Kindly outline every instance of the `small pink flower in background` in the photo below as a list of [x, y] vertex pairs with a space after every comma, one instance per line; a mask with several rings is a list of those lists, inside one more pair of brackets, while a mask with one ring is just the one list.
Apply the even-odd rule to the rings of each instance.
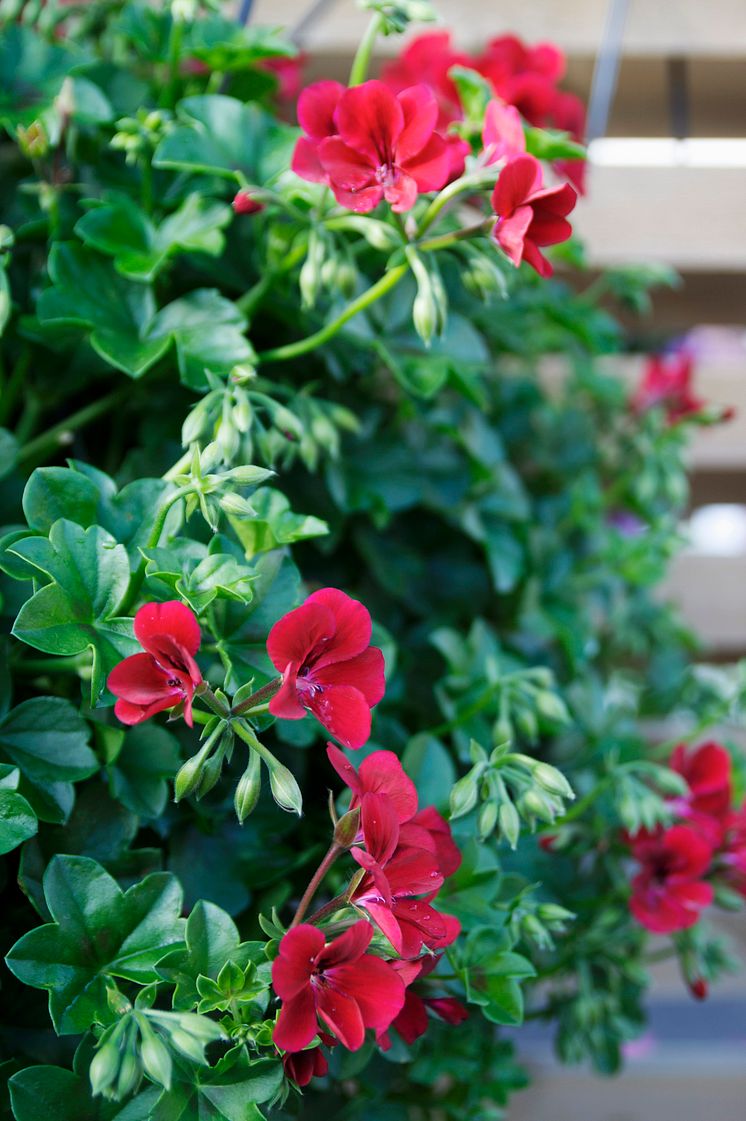
[[240, 215], [257, 213], [265, 209], [262, 203], [253, 198], [249, 191], [245, 190], [240, 190], [235, 196], [232, 203], [232, 207], [235, 213]]
[[293, 57], [281, 56], [262, 60], [260, 67], [274, 76], [278, 82], [277, 94], [282, 101], [294, 101], [298, 96], [300, 89], [302, 77], [302, 71], [307, 59], [305, 53], [301, 52]]
[[712, 856], [712, 847], [698, 831], [685, 825], [676, 825], [653, 834], [643, 832], [631, 838], [632, 854], [642, 867], [633, 880], [630, 908], [637, 921], [653, 933], [665, 934], [691, 927], [699, 920], [702, 910], [712, 903], [714, 895], [712, 885], [703, 879], [709, 868]]
[[191, 707], [195, 689], [202, 681], [202, 675], [194, 659], [201, 642], [200, 626], [195, 615], [180, 600], [160, 603], [148, 603], [139, 609], [134, 618], [134, 634], [146, 652], [128, 657], [112, 670], [107, 681], [108, 689], [118, 697], [114, 711], [120, 722], [129, 725], [137, 724], [162, 711], [183, 703], [185, 722], [192, 727]]
[[382, 698], [385, 690], [384, 661], [381, 650], [371, 646], [371, 617], [365, 606], [338, 589], [326, 588], [313, 593], [302, 606], [288, 613], [273, 626], [267, 641], [267, 651], [273, 664], [283, 677], [282, 686], [269, 705], [271, 714], [286, 719], [301, 719], [309, 710], [329, 732], [348, 748], [359, 748], [370, 738], [371, 710]]
[[552, 267], [540, 251], [540, 247], [557, 244], [568, 239], [572, 233], [572, 227], [565, 217], [575, 206], [577, 199], [576, 191], [568, 184], [547, 188], [543, 187], [541, 164], [533, 157], [525, 154], [512, 159], [502, 170], [492, 196], [492, 204], [498, 219], [492, 236], [516, 267], [524, 260], [545, 278], [552, 275]]
[[556, 93], [555, 85], [564, 76], [565, 60], [563, 53], [552, 43], [540, 43], [531, 47], [515, 36], [505, 35], [491, 40], [483, 54], [474, 60], [473, 66], [491, 83], [497, 94], [507, 102], [515, 106], [530, 123], [536, 125], [544, 125], [550, 113]]
[[410, 41], [397, 58], [386, 63], [382, 70], [381, 79], [396, 93], [417, 84], [423, 83], [430, 87], [435, 95], [438, 106], [437, 128], [444, 131], [450, 123], [461, 119], [463, 115], [458, 90], [454, 81], [449, 76], [449, 70], [454, 66], [473, 67], [473, 61], [469, 55], [455, 50], [451, 44], [451, 34], [447, 31], [433, 31], [418, 36]]
[[510, 159], [525, 152], [525, 135], [520, 115], [515, 107], [493, 98], [488, 104], [486, 109], [482, 134], [482, 141], [487, 164], [495, 163], [502, 159]]
[[307, 924], [302, 924], [288, 931], [282, 938], [272, 969], [272, 984], [283, 1003], [273, 1036], [276, 1047], [293, 1052], [302, 1051], [319, 1033], [318, 1018], [348, 1050], [357, 1051], [364, 1043], [366, 1027], [378, 1032], [385, 1031], [402, 1008], [405, 994], [404, 983], [389, 963], [367, 952], [374, 930], [365, 920], [361, 920], [327, 944], [322, 930]]
[[679, 745], [672, 754], [669, 765], [677, 773], [682, 776], [689, 786], [689, 794], [676, 803], [684, 802], [681, 807], [684, 817], [690, 811], [715, 818], [722, 828], [726, 818], [730, 812], [733, 794], [731, 772], [731, 759], [727, 750], [721, 745], [712, 741], [701, 745], [694, 750], [687, 749], [685, 745]]
[[292, 162], [293, 170], [303, 178], [327, 182], [339, 203], [358, 213], [367, 213], [385, 199], [397, 213], [411, 209], [419, 193], [440, 189], [447, 181], [452, 168], [452, 156], [444, 139], [436, 131], [438, 108], [434, 95], [426, 85], [413, 86], [396, 95], [381, 81], [371, 80], [341, 93], [335, 107], [333, 83], [316, 84], [304, 92], [299, 102], [299, 120], [307, 135], [298, 141]]
[[669, 422], [673, 423], [701, 412], [707, 407], [705, 401], [694, 394], [692, 386], [693, 372], [693, 359], [686, 351], [678, 351], [665, 355], [651, 356], [646, 363], [640, 383], [632, 399], [632, 407], [636, 412], [641, 413], [658, 406], [665, 407]]

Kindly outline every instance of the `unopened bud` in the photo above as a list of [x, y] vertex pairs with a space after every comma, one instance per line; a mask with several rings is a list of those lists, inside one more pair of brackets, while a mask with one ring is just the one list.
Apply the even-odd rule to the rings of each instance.
[[244, 820], [252, 813], [258, 801], [261, 790], [261, 763], [258, 755], [255, 751], [250, 751], [248, 764], [237, 786], [234, 799], [234, 805], [239, 822], [243, 824]]
[[111, 1086], [115, 1079], [119, 1070], [120, 1062], [120, 1052], [116, 1037], [110, 1035], [101, 1041], [90, 1065], [89, 1076], [92, 1092], [94, 1096], [101, 1094]]
[[688, 986], [691, 994], [697, 1000], [704, 1000], [708, 997], [709, 991], [709, 987], [707, 982], [702, 976], [690, 981]]
[[334, 842], [341, 848], [347, 849], [351, 847], [359, 833], [360, 825], [360, 808], [355, 808], [347, 812], [337, 821], [334, 832]]
[[237, 215], [245, 215], [254, 214], [260, 212], [264, 209], [264, 205], [252, 196], [250, 192], [246, 190], [240, 190], [235, 196], [232, 202], [232, 208]]
[[276, 474], [273, 470], [247, 464], [235, 466], [228, 472], [228, 476], [239, 485], [244, 486], [258, 485]]
[[454, 820], [470, 812], [476, 806], [478, 794], [478, 782], [485, 767], [482, 762], [472, 767], [470, 771], [455, 783], [450, 794], [450, 818]]
[[556, 815], [554, 807], [550, 800], [543, 794], [536, 790], [531, 789], [524, 792], [520, 798], [518, 804], [521, 813], [527, 820], [538, 819], [549, 823], [553, 822]]
[[500, 835], [505, 839], [513, 850], [516, 848], [520, 834], [520, 817], [512, 801], [506, 800], [500, 804], [498, 812], [498, 823]]
[[273, 765], [270, 769], [270, 781], [272, 794], [277, 804], [283, 809], [301, 816], [302, 810], [302, 795], [297, 782], [289, 769], [275, 760]]
[[122, 1056], [116, 1090], [116, 1097], [119, 1101], [132, 1093], [139, 1085], [142, 1075], [142, 1067], [139, 1057], [134, 1051], [128, 1050]]
[[567, 707], [558, 694], [548, 690], [541, 690], [537, 696], [536, 703], [539, 714], [544, 720], [551, 724], [564, 724], [569, 722], [570, 716]]
[[154, 1033], [152, 1029], [143, 1024], [141, 1028], [142, 1037], [141, 1054], [144, 1069], [151, 1079], [168, 1090], [171, 1086], [172, 1074], [172, 1060], [168, 1049], [160, 1038]]
[[240, 517], [255, 517], [256, 511], [249, 501], [237, 494], [229, 492], [220, 497], [219, 502], [220, 508], [227, 514]]
[[174, 798], [177, 803], [194, 792], [200, 784], [204, 767], [212, 749], [213, 741], [209, 740], [199, 752], [184, 763], [177, 773], [174, 783]]
[[481, 841], [485, 841], [492, 833], [496, 826], [498, 818], [498, 808], [495, 801], [491, 800], [482, 804], [478, 813], [477, 821], [478, 825], [478, 836]]
[[573, 801], [575, 795], [568, 781], [558, 769], [549, 764], [542, 762], [536, 762], [532, 768], [532, 776], [534, 780], [541, 788], [549, 793]]
[[551, 903], [541, 903], [536, 907], [536, 912], [541, 921], [547, 924], [555, 926], [565, 924], [566, 922], [574, 920], [575, 916], [573, 912], [557, 904]]

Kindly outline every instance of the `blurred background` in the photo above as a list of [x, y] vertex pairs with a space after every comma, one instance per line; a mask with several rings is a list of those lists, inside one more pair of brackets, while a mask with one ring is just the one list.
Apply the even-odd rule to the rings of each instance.
[[[588, 194], [579, 205], [572, 222], [587, 242], [588, 260], [594, 269], [643, 262], [674, 266], [682, 284], [656, 292], [651, 315], [627, 320], [630, 350], [646, 353], [680, 341], [695, 355], [695, 392], [707, 401], [736, 407], [732, 422], [698, 430], [691, 457], [691, 502], [686, 532], [689, 544], [676, 563], [664, 594], [676, 600], [704, 643], [704, 655], [713, 662], [746, 656], [746, 0], [525, 0], [520, 4], [464, 0], [436, 0], [436, 6], [459, 46], [479, 50], [490, 38], [510, 31], [531, 44], [549, 39], [565, 51], [568, 64], [564, 87], [590, 103]], [[561, 1067], [553, 1062], [550, 1038], [528, 1025], [518, 1036], [519, 1050], [532, 1070], [535, 1086], [514, 1098], [508, 1121], [738, 1121], [746, 1115], [746, 976], [730, 979], [703, 1004], [693, 1003], [674, 968], [661, 965], [651, 997], [651, 1030], [630, 1049], [626, 1073], [606, 1082], [587, 1072]], [[344, 78], [368, 16], [348, 0], [243, 0], [252, 21], [286, 25], [309, 56], [305, 80], [323, 77]], [[620, 375], [636, 383], [644, 360], [633, 355], [612, 360]], [[746, 923], [737, 917], [725, 926], [737, 947], [746, 952]], [[381, 48], [395, 54], [401, 43], [392, 39]]]

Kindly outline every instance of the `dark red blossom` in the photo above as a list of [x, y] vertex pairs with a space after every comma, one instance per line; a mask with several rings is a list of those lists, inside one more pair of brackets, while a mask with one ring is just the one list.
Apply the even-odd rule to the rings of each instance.
[[710, 816], [723, 824], [730, 811], [732, 800], [731, 759], [727, 750], [719, 744], [711, 741], [701, 745], [692, 751], [682, 744], [675, 749], [670, 760], [670, 768], [683, 777], [689, 787], [689, 794], [676, 802], [677, 806], [685, 817], [689, 811]]
[[[468, 1019], [469, 1012], [462, 1002], [452, 997], [438, 997], [427, 995], [427, 991], [419, 992], [410, 987], [416, 982], [425, 979], [436, 967], [442, 955], [431, 955], [414, 962], [401, 961], [393, 963], [407, 987], [404, 1006], [391, 1025], [407, 1044], [411, 1045], [426, 1032], [429, 1021], [427, 1013], [428, 1008], [440, 1018], [451, 1025], [457, 1025]], [[378, 1042], [384, 1051], [392, 1045], [387, 1031], [386, 1032], [378, 1037]]]
[[544, 42], [531, 47], [515, 36], [504, 35], [491, 40], [486, 49], [472, 64], [491, 84], [497, 94], [507, 102], [515, 106], [530, 123], [536, 125], [546, 125], [556, 95], [555, 84], [562, 78], [565, 68], [564, 54], [553, 44]]
[[710, 865], [713, 848], [700, 833], [686, 825], [676, 825], [664, 831], [637, 834], [631, 841], [633, 854], [642, 867], [632, 882], [631, 910], [636, 919], [651, 932], [664, 934], [689, 928], [697, 922], [703, 909], [713, 901], [713, 887], [703, 879]]
[[366, 1027], [379, 1032], [386, 1030], [404, 1004], [404, 984], [390, 964], [366, 952], [373, 934], [372, 925], [361, 919], [341, 935], [327, 944], [320, 929], [307, 924], [298, 925], [283, 936], [272, 969], [272, 984], [283, 1003], [273, 1036], [275, 1044], [281, 1049], [294, 1052], [302, 1051], [319, 1032], [318, 1018], [348, 1050], [355, 1051], [363, 1045]]
[[695, 999], [701, 1001], [706, 999], [709, 994], [709, 987], [707, 981], [701, 977], [697, 977], [688, 983], [688, 987], [691, 994]]
[[667, 419], [672, 424], [703, 412], [706, 408], [706, 402], [695, 394], [692, 387], [693, 363], [691, 355], [684, 351], [676, 351], [665, 355], [652, 356], [646, 362], [640, 382], [631, 400], [632, 409], [639, 414], [655, 407], [665, 407]]
[[397, 213], [411, 209], [419, 193], [440, 189], [448, 179], [452, 166], [452, 159], [445, 141], [436, 131], [438, 108], [434, 95], [426, 85], [413, 86], [396, 95], [381, 81], [373, 80], [343, 91], [334, 106], [335, 91], [332, 83], [325, 83], [322, 91], [309, 86], [299, 102], [299, 120], [307, 135], [297, 143], [292, 168], [304, 178], [328, 183], [340, 204], [356, 212], [367, 213], [385, 199]]
[[572, 227], [565, 217], [573, 208], [577, 199], [576, 191], [568, 184], [549, 188], [543, 187], [541, 164], [531, 155], [522, 155], [511, 160], [502, 170], [492, 196], [493, 208], [498, 218], [492, 235], [508, 257], [516, 266], [525, 261], [544, 277], [552, 276], [552, 267], [540, 251], [540, 247], [552, 245], [565, 241], [571, 236]]
[[399, 822], [403, 823], [413, 818], [417, 810], [418, 799], [415, 785], [405, 773], [397, 756], [391, 751], [379, 750], [366, 757], [357, 771], [339, 748], [329, 742], [327, 746], [327, 754], [333, 767], [352, 792], [350, 809], [356, 808], [365, 793], [385, 794], [392, 804]]
[[283, 678], [281, 689], [270, 701], [269, 710], [276, 716], [288, 719], [300, 719], [309, 709], [327, 730], [349, 748], [360, 748], [370, 736], [371, 719], [370, 711], [382, 698], [385, 688], [383, 655], [379, 648], [370, 646], [371, 622], [369, 612], [362, 604], [335, 588], [326, 588], [313, 593], [302, 606], [288, 613], [275, 624], [268, 637], [267, 648], [270, 659]]
[[448, 73], [453, 66], [471, 67], [473, 63], [469, 55], [452, 48], [450, 31], [433, 31], [418, 36], [410, 41], [398, 57], [384, 65], [381, 76], [383, 81], [396, 93], [417, 84], [424, 83], [434, 92], [438, 106], [437, 128], [444, 131], [451, 122], [461, 119], [463, 114], [457, 86]]
[[420, 811], [401, 827], [400, 834], [400, 844], [408, 846], [416, 845], [434, 853], [440, 874], [445, 878], [454, 874], [460, 866], [462, 858], [461, 853], [454, 841], [450, 825], [432, 805]]
[[[328, 1073], [328, 1060], [321, 1047], [316, 1045], [297, 1052], [286, 1052], [281, 1056], [286, 1076], [291, 1079], [301, 1088], [307, 1086], [311, 1081], [313, 1077], [322, 1077]], [[331, 1048], [336, 1045], [336, 1038], [323, 1031], [319, 1031], [319, 1036], [324, 1045]]]
[[201, 637], [199, 624], [193, 612], [178, 600], [160, 603], [147, 603], [139, 609], [134, 618], [134, 634], [146, 652], [129, 656], [109, 673], [107, 687], [118, 699], [115, 705], [115, 714], [122, 723], [129, 725], [137, 724], [162, 711], [183, 703], [185, 722], [192, 727], [191, 707], [195, 689], [202, 681], [202, 675], [194, 659], [200, 645]]

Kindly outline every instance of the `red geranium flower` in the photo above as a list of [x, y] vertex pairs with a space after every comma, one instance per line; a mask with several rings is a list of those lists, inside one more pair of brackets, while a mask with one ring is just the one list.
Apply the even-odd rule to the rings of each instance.
[[349, 809], [357, 807], [365, 793], [385, 794], [393, 806], [400, 823], [408, 821], [416, 814], [418, 801], [416, 787], [412, 781], [405, 773], [397, 756], [392, 751], [382, 750], [374, 752], [363, 760], [357, 772], [340, 749], [329, 742], [327, 749], [329, 760], [337, 773], [351, 790], [353, 795]]
[[[414, 86], [396, 95], [381, 81], [372, 80], [343, 92], [333, 112], [332, 128], [322, 140], [311, 134], [316, 157], [338, 202], [356, 212], [364, 213], [374, 209], [384, 198], [396, 213], [411, 209], [419, 193], [439, 189], [447, 181], [452, 165], [448, 145], [436, 131], [438, 108], [434, 95], [426, 85]], [[293, 167], [304, 178], [317, 178], [307, 147], [296, 148]], [[313, 126], [317, 136], [322, 123], [314, 117]]]
[[525, 152], [525, 135], [520, 115], [514, 107], [494, 98], [488, 103], [485, 113], [482, 135], [482, 141], [487, 164], [495, 163], [502, 159], [511, 159]]
[[272, 663], [283, 675], [282, 687], [269, 703], [270, 713], [286, 719], [300, 719], [309, 709], [327, 730], [349, 748], [360, 748], [369, 739], [371, 724], [370, 710], [381, 700], [385, 690], [384, 661], [381, 649], [370, 646], [372, 628], [370, 614], [364, 606], [338, 589], [326, 588], [313, 593], [302, 606], [288, 613], [273, 626], [267, 639], [267, 650]]
[[178, 600], [160, 603], [148, 603], [140, 608], [134, 617], [134, 633], [146, 653], [136, 654], [125, 659], [110, 672], [107, 683], [108, 689], [118, 697], [114, 711], [120, 722], [129, 725], [137, 724], [160, 712], [183, 702], [185, 723], [192, 727], [191, 705], [195, 689], [202, 681], [202, 675], [194, 659], [200, 645], [201, 637], [199, 624], [193, 612]]
[[337, 134], [334, 114], [346, 87], [335, 80], [322, 80], [311, 85], [304, 89], [299, 97], [297, 109], [298, 121], [306, 136], [299, 138], [296, 143], [291, 162], [291, 168], [300, 177], [308, 181], [327, 183], [327, 175], [318, 158], [318, 145], [324, 140]]
[[643, 867], [633, 880], [630, 907], [635, 918], [650, 931], [663, 934], [691, 927], [698, 921], [701, 911], [713, 901], [713, 887], [702, 879], [709, 867], [712, 855], [712, 847], [698, 831], [683, 825], [678, 825], [655, 834], [641, 833], [632, 839], [633, 854]]
[[523, 155], [509, 161], [501, 173], [492, 196], [492, 205], [498, 217], [493, 236], [515, 266], [526, 260], [542, 277], [552, 276], [552, 268], [538, 247], [557, 244], [571, 237], [572, 228], [566, 217], [577, 201], [576, 191], [568, 184], [550, 188], [543, 188], [541, 165], [533, 156]]
[[449, 76], [449, 70], [456, 65], [471, 67], [474, 62], [467, 53], [455, 51], [451, 45], [451, 37], [449, 31], [435, 31], [416, 36], [404, 49], [398, 58], [385, 64], [381, 76], [382, 80], [396, 93], [422, 82], [431, 88], [438, 103], [437, 128], [444, 131], [452, 121], [462, 119], [462, 109], [456, 84]]
[[299, 93], [303, 67], [306, 63], [307, 57], [305, 53], [301, 52], [292, 57], [279, 56], [262, 60], [259, 64], [260, 68], [272, 74], [278, 81], [277, 94], [281, 100], [292, 101], [297, 97]]
[[280, 941], [279, 954], [272, 966], [272, 982], [276, 993], [283, 1003], [272, 1039], [279, 1048], [293, 1052], [302, 1051], [318, 1033], [317, 1015], [341, 1043], [352, 1052], [359, 1049], [364, 1041], [366, 1028], [384, 1032], [404, 1004], [404, 984], [390, 964], [366, 952], [373, 934], [372, 925], [361, 919], [341, 935], [327, 944], [320, 929], [304, 923], [288, 931]]
[[687, 417], [700, 413], [705, 409], [707, 403], [692, 392], [693, 363], [691, 355], [682, 350], [665, 355], [651, 356], [646, 363], [640, 383], [632, 399], [632, 408], [640, 414], [656, 406], [665, 406], [668, 421], [672, 424]]
[[682, 800], [684, 804], [681, 808], [685, 816], [688, 811], [711, 816], [722, 824], [730, 811], [732, 801], [731, 758], [726, 749], [716, 742], [707, 742], [691, 752], [682, 744], [675, 749], [670, 760], [670, 767], [684, 778], [691, 792]]
[[[328, 1071], [328, 1061], [321, 1047], [317, 1046], [296, 1052], [286, 1052], [281, 1056], [286, 1076], [291, 1079], [301, 1088], [309, 1084], [313, 1077], [323, 1077]], [[334, 1037], [323, 1031], [319, 1031], [319, 1036], [325, 1046], [330, 1048], [335, 1046], [337, 1041]]]
[[[413, 983], [426, 977], [435, 969], [442, 955], [432, 955], [414, 962], [408, 961], [399, 961], [392, 963], [407, 987], [404, 1006], [391, 1025], [407, 1044], [411, 1045], [426, 1032], [429, 1022], [427, 1012], [428, 1008], [447, 1023], [455, 1026], [465, 1021], [469, 1014], [462, 1002], [452, 997], [435, 997], [424, 995], [412, 989]], [[388, 1050], [392, 1044], [387, 1031], [378, 1036], [377, 1041], [383, 1050]]]
[[461, 865], [462, 858], [460, 850], [454, 842], [450, 825], [432, 805], [416, 813], [400, 830], [400, 844], [405, 845], [416, 845], [434, 853], [440, 874], [445, 878], [454, 874]]
[[530, 123], [537, 125], [545, 124], [554, 100], [556, 83], [562, 78], [565, 68], [564, 54], [554, 44], [542, 43], [530, 48], [515, 36], [507, 35], [492, 39], [485, 52], [472, 63], [473, 67], [489, 80], [498, 95], [517, 108]]

